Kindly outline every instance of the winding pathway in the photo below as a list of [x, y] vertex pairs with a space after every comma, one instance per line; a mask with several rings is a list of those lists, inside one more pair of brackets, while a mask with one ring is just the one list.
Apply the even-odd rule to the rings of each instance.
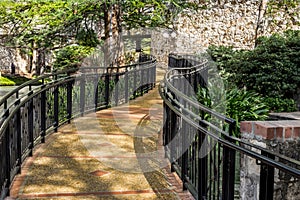
[[[52, 134], [46, 139], [46, 143], [38, 146], [33, 157], [28, 158], [23, 165], [21, 174], [17, 176], [11, 189], [11, 195], [8, 199], [103, 199], [107, 200], [114, 199], [142, 200], [147, 199], [166, 199], [170, 200], [177, 199], [193, 199], [188, 192], [183, 192], [180, 181], [175, 174], [170, 172], [169, 164], [165, 158], [162, 145], [161, 132], [163, 121], [162, 101], [156, 89], [126, 105], [93, 113], [77, 119], [59, 129], [57, 133]], [[158, 69], [158, 80], [161, 80], [164, 70]]]

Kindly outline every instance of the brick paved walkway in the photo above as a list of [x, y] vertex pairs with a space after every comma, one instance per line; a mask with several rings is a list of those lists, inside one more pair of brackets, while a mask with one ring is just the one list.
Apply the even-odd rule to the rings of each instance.
[[11, 189], [11, 197], [6, 199], [123, 199], [193, 199], [188, 192], [183, 192], [180, 181], [176, 175], [170, 172], [167, 160], [164, 157], [161, 138], [162, 118], [162, 102], [156, 88], [144, 96], [132, 101], [127, 105], [92, 113], [76, 120], [60, 128], [58, 132], [53, 134], [48, 137], [45, 144], [41, 144], [34, 152], [34, 156], [27, 159], [23, 166], [21, 174], [17, 176]]

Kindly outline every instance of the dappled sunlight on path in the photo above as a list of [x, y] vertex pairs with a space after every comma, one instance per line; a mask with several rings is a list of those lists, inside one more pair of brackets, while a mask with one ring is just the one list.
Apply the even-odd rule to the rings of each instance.
[[[16, 177], [11, 192], [11, 198], [24, 199], [108, 199], [169, 199], [191, 199], [190, 195], [182, 190], [181, 186], [174, 174], [170, 172], [168, 162], [164, 157], [164, 153], [162, 145], [161, 132], [163, 121], [162, 101], [156, 87], [153, 91], [125, 105], [89, 114], [83, 117], [73, 120], [71, 124], [61, 127], [58, 132], [53, 134], [48, 137], [45, 144], [41, 144], [34, 152], [34, 156], [27, 159], [22, 169], [22, 173]], [[158, 77], [162, 78], [162, 70]]]

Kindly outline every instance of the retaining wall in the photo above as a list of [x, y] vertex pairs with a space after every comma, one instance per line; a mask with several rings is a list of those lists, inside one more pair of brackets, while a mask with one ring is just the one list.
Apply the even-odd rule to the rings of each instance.
[[269, 35], [289, 29], [299, 29], [300, 19], [300, 15], [295, 13], [300, 13], [300, 7], [294, 8], [290, 10], [282, 10], [270, 12], [271, 7], [267, 5], [268, 0], [234, 0], [230, 1], [222, 0], [211, 0], [206, 4], [208, 8], [197, 11], [186, 11], [179, 15], [177, 19], [172, 25], [173, 31], [169, 30], [160, 31], [152, 33], [152, 53], [161, 61], [167, 63], [167, 55], [170, 53], [194, 53], [201, 52], [206, 49], [209, 45], [219, 45], [232, 46], [241, 49], [252, 49], [255, 45], [255, 37], [263, 35]]
[[[300, 120], [281, 120], [279, 121], [250, 121], [241, 123], [241, 133], [243, 141], [263, 147], [290, 158], [300, 161]], [[240, 190], [242, 199], [259, 199], [258, 195], [260, 175], [260, 165], [253, 159], [246, 156], [241, 156], [241, 169], [240, 174], [241, 179]], [[274, 199], [300, 199], [300, 180], [296, 179], [281, 171], [275, 169]]]

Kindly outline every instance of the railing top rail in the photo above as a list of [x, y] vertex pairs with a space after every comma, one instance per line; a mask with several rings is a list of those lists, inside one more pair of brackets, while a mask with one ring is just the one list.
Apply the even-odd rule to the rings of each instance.
[[42, 84], [44, 80], [48, 78], [57, 76], [62, 75], [68, 75], [72, 73], [79, 72], [82, 70], [93, 69], [106, 69], [107, 71], [111, 70], [112, 71], [115, 69], [120, 69], [133, 67], [138, 65], [141, 66], [142, 66], [153, 63], [156, 61], [155, 57], [151, 56], [147, 56], [148, 60], [141, 62], [127, 65], [121, 66], [100, 67], [90, 67], [74, 68], [60, 71], [49, 73], [51, 74], [46, 74], [42, 75], [37, 78], [26, 82], [22, 84], [3, 96], [0, 100], [0, 107], [6, 104], [7, 100], [8, 99], [13, 96], [17, 94], [18, 94], [18, 92], [24, 88], [34, 86], [32, 85], [39, 84], [41, 80], [42, 82]]
[[41, 76], [37, 78], [26, 82], [22, 84], [5, 95], [0, 100], [0, 106], [5, 103], [6, 100], [15, 94], [22, 89], [26, 87], [32, 86], [33, 85], [37, 83], [39, 83], [39, 81], [46, 79], [53, 76], [61, 75], [74, 72], [77, 70], [75, 69], [70, 69], [68, 70], [61, 71], [57, 72], [54, 72], [50, 74], [41, 75]]
[[[187, 74], [194, 73], [198, 72], [203, 71], [209, 68], [208, 64], [207, 66], [208, 60], [203, 60], [202, 63], [198, 64], [194, 66], [182, 68], [173, 68], [168, 71], [165, 75], [164, 80], [161, 82], [163, 86], [165, 85], [166, 87], [189, 103], [190, 104], [194, 106], [198, 109], [200, 109], [208, 113], [213, 115], [218, 118], [225, 121], [226, 123], [235, 124], [235, 120], [232, 119], [209, 108], [201, 104], [197, 101], [191, 98], [183, 93], [175, 87], [174, 87], [170, 81], [174, 75], [172, 74], [175, 72], [180, 70], [181, 72], [184, 70], [186, 75]], [[183, 73], [179, 74], [182, 75], [182, 74]], [[175, 75], [178, 76], [178, 74]]]
[[[207, 59], [198, 64], [190, 67], [174, 68], [171, 69], [166, 73], [163, 81], [161, 81], [160, 88], [160, 92], [163, 99], [169, 108], [175, 112], [179, 116], [193, 126], [207, 135], [215, 139], [221, 144], [241, 153], [251, 157], [263, 163], [276, 168], [284, 171], [300, 179], [300, 171], [299, 166], [300, 162], [296, 160], [279, 154], [254, 144], [248, 144], [240, 139], [235, 137], [228, 134], [224, 131], [220, 129], [219, 131], [220, 135], [215, 134], [209, 131], [205, 128], [200, 125], [201, 123], [203, 124], [204, 119], [192, 110], [185, 106], [178, 100], [175, 97], [179, 98], [192, 107], [196, 109], [199, 109], [233, 126], [236, 126], [236, 121], [205, 106], [201, 104], [196, 100], [183, 93], [172, 84], [172, 79], [194, 73], [199, 73], [209, 68]], [[269, 154], [272, 158], [269, 157], [262, 154], [262, 152]], [[244, 147], [246, 146], [251, 147], [251, 149]], [[172, 56], [177, 56], [175, 55], [169, 55]]]
[[72, 119], [82, 116], [88, 113], [111, 107], [120, 105], [145, 94], [155, 87], [156, 73], [156, 60], [151, 56], [141, 58], [139, 63], [120, 67], [104, 68], [95, 67], [79, 68], [46, 74], [25, 83], [19, 86], [7, 94], [0, 101], [1, 112], [0, 117], [0, 154], [3, 158], [1, 163], [0, 170], [2, 172], [0, 180], [0, 200], [8, 195], [13, 179], [20, 171], [21, 165], [25, 158], [32, 155], [34, 147], [38, 144], [45, 142], [47, 135], [57, 131], [59, 127], [66, 123], [71, 123]]

